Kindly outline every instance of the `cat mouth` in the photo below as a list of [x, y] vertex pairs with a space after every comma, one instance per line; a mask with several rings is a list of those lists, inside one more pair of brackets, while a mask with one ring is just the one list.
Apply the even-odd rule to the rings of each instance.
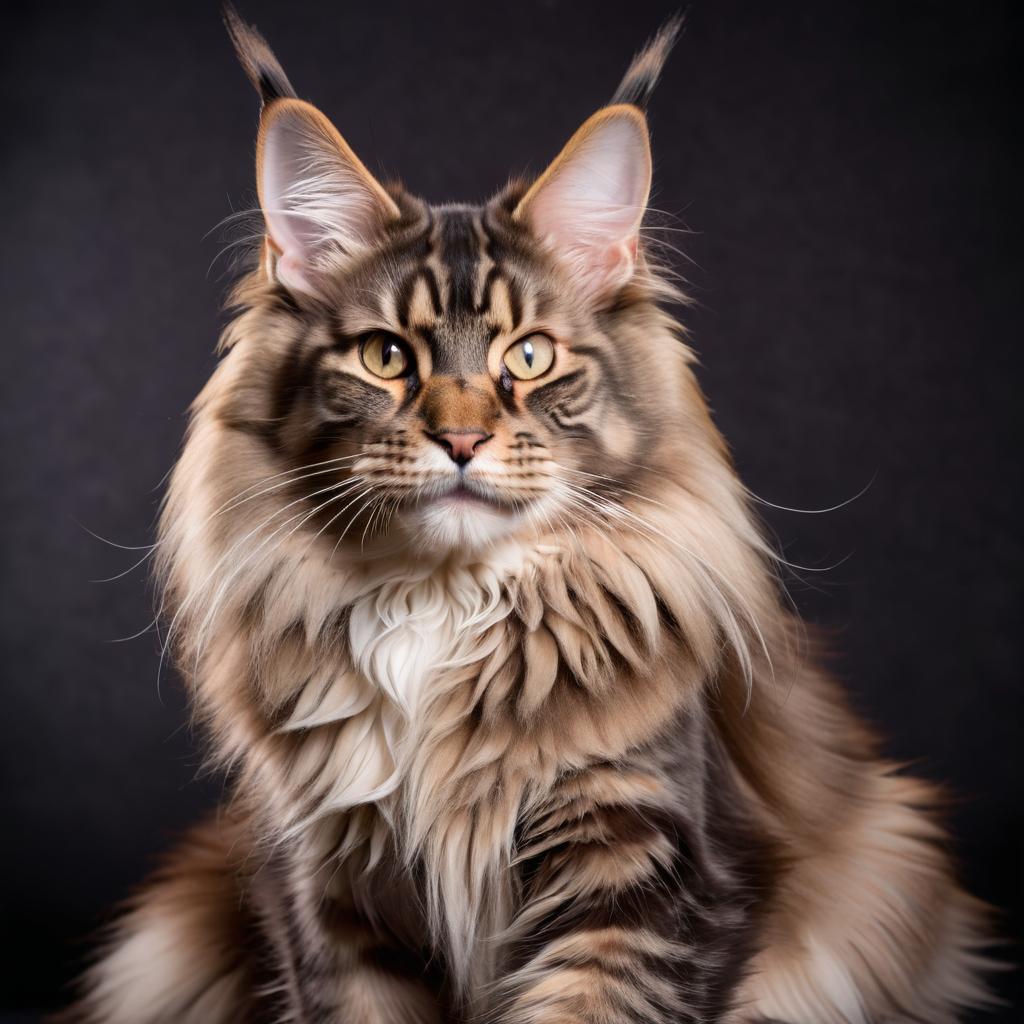
[[488, 509], [494, 512], [509, 512], [509, 507], [506, 503], [476, 487], [469, 484], [464, 480], [460, 481], [440, 495], [434, 500], [440, 502], [449, 502], [459, 507]]
[[475, 485], [471, 484], [464, 480], [460, 480], [451, 487], [430, 499], [430, 504], [447, 504], [456, 508], [472, 509], [476, 508], [493, 512], [510, 513], [513, 509], [509, 503]]

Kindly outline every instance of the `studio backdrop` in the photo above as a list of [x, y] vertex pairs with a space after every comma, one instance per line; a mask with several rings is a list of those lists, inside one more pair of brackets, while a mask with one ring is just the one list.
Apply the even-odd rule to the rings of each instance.
[[[650, 108], [655, 164], [652, 225], [694, 302], [682, 315], [701, 360], [699, 375], [743, 477], [793, 569], [785, 582], [798, 608], [824, 635], [853, 703], [886, 736], [886, 753], [948, 787], [956, 854], [970, 889], [1003, 910], [1002, 932], [1014, 939], [1021, 925], [1021, 290], [1020, 6], [1011, 4], [754, 3], [705, 0], [690, 8], [685, 32]], [[246, 250], [244, 211], [252, 209], [257, 101], [233, 57], [214, 3], [48, 3], [4, 10], [3, 43], [3, 373], [0, 785], [3, 860], [1, 1008], [32, 1013], [59, 1003], [95, 929], [182, 829], [217, 800], [223, 780], [205, 773], [174, 668], [163, 659], [146, 558], [165, 478], [179, 448], [187, 407], [211, 371], [226, 291]], [[609, 97], [632, 53], [673, 8], [652, 0], [617, 3], [338, 3], [245, 1], [242, 12], [270, 38], [299, 91], [327, 112], [379, 177], [397, 176], [431, 201], [484, 199], [515, 171], [540, 171], [579, 122]], [[1010, 974], [1001, 982], [1012, 999], [1019, 982]]]

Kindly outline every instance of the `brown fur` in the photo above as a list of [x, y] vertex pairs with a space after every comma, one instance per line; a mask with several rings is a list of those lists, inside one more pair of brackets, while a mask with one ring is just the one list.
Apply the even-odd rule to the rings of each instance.
[[[340, 181], [376, 219], [345, 222], [337, 245], [313, 223], [311, 261], [296, 265], [288, 223], [234, 295], [240, 312], [223, 337], [224, 359], [196, 403], [186, 445], [171, 482], [158, 546], [171, 639], [217, 759], [234, 781], [230, 817], [191, 836], [122, 921], [79, 1012], [94, 1024], [243, 1020], [620, 1024], [627, 1021], [834, 1024], [955, 1021], [959, 1008], [981, 1002], [983, 912], [952, 880], [933, 789], [890, 765], [807, 649], [776, 585], [772, 560], [699, 389], [681, 327], [656, 305], [671, 292], [634, 233], [609, 247], [595, 268], [589, 239], [565, 259], [544, 229], [544, 197], [613, 131], [650, 173], [641, 111], [616, 105], [595, 115], [533, 186], [514, 185], [484, 207], [428, 207], [395, 185], [382, 190], [321, 114], [295, 98], [268, 97], [260, 138], [289, 116], [302, 145], [320, 145], [318, 189]], [[466, 471], [481, 511], [432, 511], [455, 472], [435, 442], [444, 430], [477, 431], [486, 443]], [[554, 341], [555, 367], [535, 380], [512, 380], [501, 355], [518, 340], [541, 332]], [[360, 362], [360, 345], [376, 330], [398, 339], [415, 372], [385, 381]], [[630, 95], [644, 93], [667, 48], [666, 36], [631, 69]], [[268, 52], [261, 40], [246, 64], [257, 82]]]

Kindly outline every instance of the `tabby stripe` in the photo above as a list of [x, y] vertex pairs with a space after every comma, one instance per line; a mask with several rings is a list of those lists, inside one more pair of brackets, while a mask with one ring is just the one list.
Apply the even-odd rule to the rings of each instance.
[[498, 272], [488, 283], [488, 292], [487, 309], [490, 309], [490, 289], [499, 276], [505, 285], [508, 296], [511, 320], [511, 328], [513, 332], [519, 330], [523, 317], [523, 298], [521, 290], [515, 278], [505, 271], [504, 265], [507, 261], [508, 251], [496, 235], [489, 221], [489, 214], [485, 211], [479, 222], [480, 228], [485, 238], [484, 251]]
[[480, 258], [480, 247], [473, 218], [467, 211], [447, 211], [441, 222], [439, 235], [440, 257], [448, 269], [447, 313], [451, 315], [468, 314], [474, 312], [475, 302], [476, 269]]
[[408, 276], [403, 282], [396, 297], [396, 316], [399, 323], [406, 330], [409, 326], [409, 315], [412, 301], [417, 285], [421, 280], [426, 285], [434, 315], [441, 316], [443, 309], [439, 284], [433, 268], [427, 264], [422, 264]]
[[491, 296], [493, 285], [502, 275], [497, 265], [492, 265], [489, 269], [485, 278], [481, 293], [481, 297], [476, 311], [480, 315], [485, 315], [490, 311], [491, 305]]
[[503, 279], [507, 289], [509, 301], [513, 332], [518, 330], [522, 322], [523, 316], [523, 300], [521, 291], [517, 282], [512, 278], [503, 274]]
[[309, 387], [314, 379], [321, 360], [329, 348], [320, 346], [303, 355], [304, 350], [308, 342], [310, 332], [308, 328], [302, 331], [292, 343], [286, 357], [281, 363], [273, 389], [273, 408], [272, 417], [275, 423], [283, 423], [293, 408], [300, 391]]

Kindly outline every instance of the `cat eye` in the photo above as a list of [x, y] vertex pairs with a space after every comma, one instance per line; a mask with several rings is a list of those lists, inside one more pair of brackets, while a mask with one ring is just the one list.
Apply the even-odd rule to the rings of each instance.
[[373, 331], [364, 337], [359, 351], [363, 365], [371, 374], [384, 379], [395, 379], [408, 373], [412, 366], [412, 359], [405, 342], [396, 336], [384, 331]]
[[532, 380], [548, 372], [554, 363], [554, 346], [552, 340], [544, 334], [533, 334], [514, 343], [506, 350], [503, 358], [504, 366], [512, 377], [521, 380]]

